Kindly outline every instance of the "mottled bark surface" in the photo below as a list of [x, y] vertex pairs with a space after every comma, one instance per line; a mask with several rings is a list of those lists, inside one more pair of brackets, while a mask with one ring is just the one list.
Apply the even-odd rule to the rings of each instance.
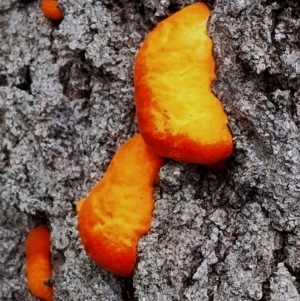
[[235, 150], [226, 170], [216, 173], [200, 166], [168, 162], [160, 171], [161, 181], [155, 192], [156, 202], [151, 232], [140, 240], [138, 263], [132, 280], [124, 280], [96, 266], [84, 253], [77, 231], [76, 202], [87, 195], [92, 186], [101, 178], [117, 148], [137, 131], [133, 98], [132, 68], [135, 54], [146, 34], [162, 19], [194, 1], [176, 0], [143, 0], [139, 1], [95, 0], [58, 1], [65, 12], [64, 21], [58, 26], [45, 19], [37, 1], [0, 0], [0, 194], [0, 300], [37, 300], [27, 291], [24, 269], [24, 242], [29, 230], [39, 223], [47, 223], [51, 231], [53, 274], [55, 300], [115, 300], [161, 301], [184, 300], [222, 301], [235, 300], [262, 300], [267, 301], [300, 300], [300, 150], [300, 6], [298, 1], [244, 0], [215, 0], [208, 3], [213, 8], [208, 30], [215, 44], [214, 50], [217, 78], [212, 89], [223, 102], [234, 138]]

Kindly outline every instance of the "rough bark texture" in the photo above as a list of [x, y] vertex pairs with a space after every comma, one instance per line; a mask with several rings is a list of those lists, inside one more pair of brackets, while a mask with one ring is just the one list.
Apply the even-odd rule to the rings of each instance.
[[64, 21], [58, 26], [45, 19], [37, 1], [0, 0], [0, 194], [0, 300], [37, 300], [27, 291], [24, 272], [24, 242], [29, 230], [39, 223], [47, 222], [51, 230], [53, 274], [55, 300], [71, 301], [80, 300], [127, 300], [150, 301], [178, 300], [237, 301], [261, 300], [265, 301], [300, 300], [300, 156], [299, 152], [300, 140], [300, 6], [297, 0], [278, 1], [264, 0], [216, 0], [208, 3], [213, 8], [208, 30], [215, 44], [214, 50], [217, 78], [214, 84], [214, 92], [223, 102], [234, 138], [235, 152], [225, 171], [214, 173], [200, 166], [170, 162], [160, 170], [161, 181], [155, 192], [156, 203], [151, 232], [140, 240], [138, 264], [132, 280], [124, 280], [96, 266], [84, 253], [78, 234], [75, 205], [103, 175], [110, 160], [119, 146], [137, 131], [133, 99], [132, 69], [135, 54], [144, 37], [158, 21], [194, 1], [182, 0], [101, 0], [59, 0], [65, 14]]

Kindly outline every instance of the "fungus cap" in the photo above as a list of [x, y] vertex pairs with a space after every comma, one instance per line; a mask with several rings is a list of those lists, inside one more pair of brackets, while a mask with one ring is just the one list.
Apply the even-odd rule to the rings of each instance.
[[60, 22], [63, 18], [63, 13], [61, 9], [59, 8], [57, 0], [42, 0], [42, 10], [45, 16], [49, 19], [53, 21]]
[[183, 162], [205, 164], [212, 164], [230, 156], [233, 150], [232, 138], [227, 125], [227, 117], [220, 102], [211, 91], [212, 82], [215, 78], [215, 63], [212, 53], [213, 44], [206, 32], [207, 21], [210, 14], [209, 8], [204, 3], [196, 3], [185, 8], [159, 23], [157, 27], [147, 36], [137, 55], [134, 70], [135, 99], [138, 125], [140, 132], [146, 143], [153, 151], [159, 155]]
[[82, 242], [87, 253], [98, 265], [118, 275], [125, 277], [131, 276], [136, 262], [137, 248], [137, 244], [140, 236], [145, 234], [149, 231], [152, 218], [152, 213], [154, 206], [153, 191], [157, 178], [158, 172], [163, 163], [163, 158], [153, 153], [144, 142], [140, 135], [136, 135], [124, 144], [117, 152], [111, 162], [104, 176], [92, 190], [84, 201], [80, 203], [79, 210], [78, 227]]
[[42, 225], [35, 228], [31, 231], [27, 237], [26, 244], [26, 272], [27, 284], [31, 293], [37, 297], [47, 301], [53, 301], [53, 289], [45, 283], [51, 278], [51, 272], [50, 249], [50, 233], [47, 227]]

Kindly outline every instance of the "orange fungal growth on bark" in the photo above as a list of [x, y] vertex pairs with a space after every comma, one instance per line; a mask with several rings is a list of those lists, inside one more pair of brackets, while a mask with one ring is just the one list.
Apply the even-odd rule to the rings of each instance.
[[59, 8], [57, 0], [42, 0], [42, 10], [45, 16], [49, 19], [53, 21], [59, 22], [62, 21], [63, 17], [63, 13], [61, 9]]
[[47, 227], [42, 225], [35, 228], [31, 231], [27, 237], [26, 244], [26, 270], [27, 282], [29, 289], [33, 295], [43, 300], [49, 301], [53, 301], [53, 289], [45, 283], [51, 278], [51, 271], [50, 248], [50, 233]]
[[232, 138], [227, 125], [227, 118], [220, 101], [211, 91], [211, 85], [215, 78], [215, 63], [212, 53], [213, 42], [206, 33], [207, 21], [210, 15], [210, 9], [203, 3], [196, 3], [185, 8], [159, 23], [157, 27], [147, 36], [136, 57], [134, 72], [135, 98], [138, 124], [140, 132], [147, 145], [157, 154], [166, 157], [182, 162], [204, 164], [212, 164], [230, 156], [233, 150]]
[[137, 248], [137, 244], [140, 237], [149, 231], [152, 218], [152, 214], [154, 206], [153, 191], [159, 170], [163, 163], [163, 158], [153, 153], [146, 145], [140, 135], [136, 135], [124, 144], [117, 152], [111, 162], [104, 176], [91, 191], [83, 203], [79, 212], [78, 225], [80, 235], [85, 249], [88, 255], [100, 266], [118, 275], [125, 277], [131, 276], [136, 262]]

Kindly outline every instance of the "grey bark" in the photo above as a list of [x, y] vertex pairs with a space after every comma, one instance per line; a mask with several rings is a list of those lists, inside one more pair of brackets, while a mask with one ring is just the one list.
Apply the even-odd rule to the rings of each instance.
[[2, 0], [0, 4], [0, 145], [1, 151], [0, 172], [0, 300], [37, 300], [28, 292], [25, 281], [24, 250], [26, 235], [37, 224], [47, 222], [51, 230], [54, 300], [137, 300], [142, 301], [201, 300], [205, 301], [300, 300], [300, 165], [299, 161], [300, 87], [300, 6], [297, 0], [278, 1], [264, 0], [217, 0], [208, 2], [213, 9], [207, 29], [214, 42], [217, 79], [212, 87], [215, 93], [222, 101], [229, 118], [229, 125], [234, 137], [235, 150], [226, 170], [216, 173], [200, 166], [169, 162], [160, 171], [160, 182], [155, 193], [156, 201], [151, 231], [139, 241], [138, 263], [131, 283], [98, 267], [88, 258], [83, 250], [77, 230], [76, 202], [85, 196], [103, 175], [117, 148], [137, 131], [133, 98], [132, 68], [136, 51], [146, 35], [160, 20], [194, 1], [182, 0], [145, 0], [137, 1], [97, 0], [58, 1], [65, 12], [64, 21], [58, 26], [45, 19], [37, 1]]

